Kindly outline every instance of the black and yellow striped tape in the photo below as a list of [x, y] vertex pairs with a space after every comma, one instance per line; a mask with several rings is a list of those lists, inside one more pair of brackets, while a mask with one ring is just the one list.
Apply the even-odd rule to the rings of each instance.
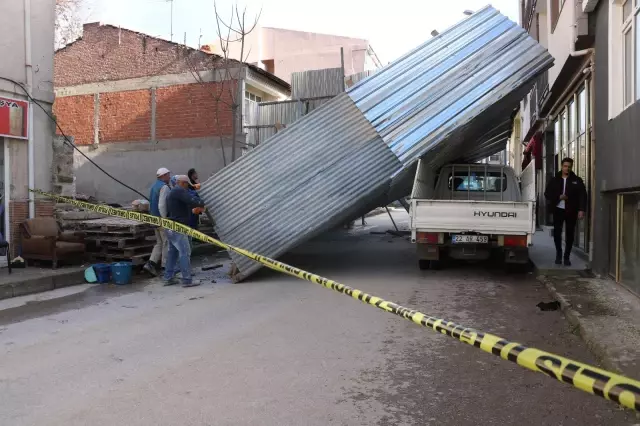
[[32, 189], [32, 192], [66, 203], [107, 215], [124, 218], [154, 225], [190, 236], [200, 240], [243, 255], [272, 269], [328, 288], [423, 326], [510, 361], [530, 370], [543, 373], [561, 382], [569, 384], [576, 388], [612, 401], [633, 410], [640, 411], [640, 382], [627, 377], [544, 351], [522, 345], [502, 338], [498, 336], [462, 326], [447, 320], [430, 316], [371, 295], [345, 285], [237, 247], [231, 246], [180, 223], [147, 214], [84, 202]]

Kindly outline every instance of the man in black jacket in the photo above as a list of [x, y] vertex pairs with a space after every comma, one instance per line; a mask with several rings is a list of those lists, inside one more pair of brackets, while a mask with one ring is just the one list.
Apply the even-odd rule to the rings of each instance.
[[[200, 284], [192, 280], [190, 257], [191, 251], [188, 236], [168, 229], [167, 228], [166, 233], [169, 244], [165, 269], [165, 285], [171, 285], [175, 283], [176, 267], [178, 265], [182, 276], [182, 281], [183, 287], [192, 287]], [[193, 207], [194, 208], [203, 208], [204, 204], [200, 199], [195, 197], [188, 191], [189, 185], [189, 178], [185, 175], [180, 175], [176, 177], [177, 184], [170, 192], [167, 198], [168, 218], [174, 221], [188, 226]]]
[[550, 206], [554, 207], [554, 240], [556, 248], [556, 264], [562, 264], [563, 257], [562, 246], [562, 234], [563, 226], [566, 222], [566, 236], [564, 256], [564, 263], [567, 267], [571, 265], [570, 256], [573, 244], [576, 226], [578, 219], [583, 219], [586, 210], [587, 202], [587, 193], [583, 180], [575, 174], [572, 170], [574, 162], [572, 158], [566, 158], [562, 160], [562, 168], [548, 184], [545, 192], [545, 196]]

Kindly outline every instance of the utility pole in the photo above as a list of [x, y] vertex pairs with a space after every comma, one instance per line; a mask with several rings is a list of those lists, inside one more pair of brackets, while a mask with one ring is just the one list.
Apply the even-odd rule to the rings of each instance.
[[165, 0], [170, 3], [170, 41], [173, 41], [173, 4], [174, 0]]

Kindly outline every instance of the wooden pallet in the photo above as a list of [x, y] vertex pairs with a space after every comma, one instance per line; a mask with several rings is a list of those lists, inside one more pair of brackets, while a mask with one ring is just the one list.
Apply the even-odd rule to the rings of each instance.
[[154, 227], [148, 224], [126, 219], [107, 217], [107, 218], [84, 221], [81, 225], [87, 233], [118, 234], [136, 234], [145, 233], [151, 231], [153, 234]]
[[92, 253], [101, 253], [107, 255], [112, 255], [116, 256], [119, 255], [125, 257], [131, 257], [137, 255], [146, 254], [150, 255], [155, 244], [155, 242], [146, 242], [141, 244], [127, 246], [122, 248], [110, 246], [95, 247], [95, 249], [90, 247], [88, 251]]
[[96, 262], [111, 263], [118, 262], [122, 261], [131, 262], [133, 266], [138, 266], [143, 265], [147, 262], [150, 257], [150, 254], [141, 254], [128, 257], [120, 255], [107, 254], [101, 253], [88, 253], [92, 261]]
[[125, 236], [121, 237], [105, 236], [90, 234], [84, 239], [88, 242], [94, 244], [98, 247], [117, 248], [123, 249], [142, 244], [155, 244], [155, 238], [149, 238], [146, 236]]

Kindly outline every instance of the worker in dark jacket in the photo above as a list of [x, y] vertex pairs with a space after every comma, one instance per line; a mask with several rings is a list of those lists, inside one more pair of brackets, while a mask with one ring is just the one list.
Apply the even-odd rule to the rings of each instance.
[[[171, 285], [175, 283], [176, 267], [178, 263], [182, 278], [183, 287], [190, 287], [199, 285], [199, 283], [192, 281], [190, 258], [191, 252], [188, 236], [171, 230], [167, 230], [167, 236], [169, 243], [169, 247], [165, 271], [165, 277], [166, 285]], [[192, 196], [189, 192], [189, 178], [185, 175], [180, 175], [176, 177], [176, 185], [170, 192], [167, 198], [168, 215], [169, 219], [187, 226], [189, 225], [190, 217], [194, 208], [203, 208], [204, 204], [201, 200]]]
[[562, 244], [562, 236], [563, 226], [566, 222], [566, 236], [564, 256], [564, 263], [567, 267], [571, 265], [570, 256], [574, 240], [576, 225], [578, 219], [583, 219], [586, 211], [587, 203], [587, 193], [583, 180], [572, 171], [574, 162], [572, 158], [566, 158], [562, 160], [562, 168], [553, 179], [549, 182], [545, 191], [545, 196], [550, 206], [554, 207], [554, 239], [556, 250], [556, 264], [562, 264], [563, 257]]

